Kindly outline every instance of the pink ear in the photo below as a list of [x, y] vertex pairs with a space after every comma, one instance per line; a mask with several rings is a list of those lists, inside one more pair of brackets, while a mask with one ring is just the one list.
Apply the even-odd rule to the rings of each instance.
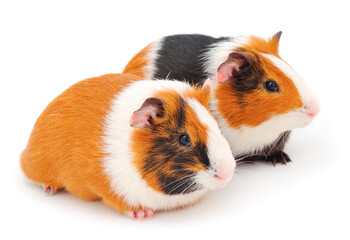
[[230, 63], [228, 62], [226, 62], [220, 66], [218, 72], [217, 70], [216, 81], [219, 83], [223, 83], [230, 79], [232, 77], [232, 73], [234, 70], [239, 71], [239, 66], [238, 64], [234, 62]]
[[145, 100], [145, 101], [139, 109], [133, 113], [130, 119], [130, 126], [136, 128], [145, 128], [150, 126], [153, 124], [152, 120], [157, 118], [163, 116], [164, 112], [164, 100], [159, 98], [149, 98]]
[[247, 54], [238, 52], [232, 52], [229, 56], [227, 60], [222, 64], [220, 66], [217, 72], [216, 79], [217, 83], [223, 83], [227, 81], [232, 78], [236, 77], [240, 72], [243, 67], [249, 67], [252, 61], [251, 57]]

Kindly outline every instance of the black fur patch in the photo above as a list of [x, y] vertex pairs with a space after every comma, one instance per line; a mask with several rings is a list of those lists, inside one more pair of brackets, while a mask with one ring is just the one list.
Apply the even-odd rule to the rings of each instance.
[[195, 153], [196, 151], [195, 155], [199, 157], [200, 161], [204, 167], [206, 167], [208, 170], [210, 166], [210, 163], [208, 155], [208, 150], [204, 142], [200, 141], [194, 148]]
[[265, 77], [265, 73], [261, 67], [261, 63], [259, 59], [259, 56], [254, 53], [246, 51], [243, 49], [238, 49], [238, 51], [241, 51], [254, 56], [255, 60], [251, 62], [249, 67], [245, 67], [240, 70], [230, 82], [233, 89], [233, 92], [237, 94], [238, 95], [247, 94], [259, 88], [262, 82]]
[[178, 128], [179, 128], [183, 127], [186, 121], [185, 108], [185, 102], [183, 98], [180, 98], [179, 101], [179, 111], [176, 117], [175, 115], [176, 120], [177, 119], [178, 124]]
[[200, 83], [207, 78], [203, 68], [203, 61], [200, 57], [211, 44], [225, 40], [226, 38], [214, 38], [209, 36], [194, 34], [185, 34], [183, 35], [176, 35], [168, 36], [163, 39], [161, 48], [158, 52], [158, 58], [156, 59], [155, 66], [157, 70], [154, 74], [153, 78], [162, 79], [166, 79], [164, 78], [186, 81], [194, 85]]

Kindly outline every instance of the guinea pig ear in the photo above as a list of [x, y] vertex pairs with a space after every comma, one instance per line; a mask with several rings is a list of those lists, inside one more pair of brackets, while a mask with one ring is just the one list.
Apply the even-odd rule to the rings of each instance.
[[282, 32], [283, 31], [280, 31], [275, 34], [269, 39], [268, 44], [270, 45], [271, 53], [276, 54], [274, 55], [278, 55], [279, 42]]
[[147, 98], [139, 109], [133, 113], [130, 119], [130, 126], [136, 128], [144, 128], [152, 126], [154, 124], [153, 120], [163, 116], [164, 116], [165, 109], [164, 111], [164, 105], [165, 101], [163, 100], [164, 99], [151, 97], [152, 98]]
[[272, 39], [278, 46], [280, 38], [282, 33], [282, 31], [280, 31], [278, 32], [272, 36]]
[[211, 91], [213, 87], [213, 83], [211, 79], [209, 77], [204, 83], [202, 87], [203, 89], [207, 89]]
[[243, 68], [249, 68], [251, 64], [252, 60], [252, 58], [247, 54], [240, 52], [232, 52], [229, 56], [227, 60], [222, 64], [220, 66], [218, 69], [216, 76], [216, 81], [219, 83], [223, 83], [234, 77], [238, 76]]
[[213, 91], [213, 83], [211, 79], [209, 77], [204, 83], [202, 86], [201, 93], [198, 99], [202, 105], [209, 108], [210, 98], [211, 98], [211, 94]]

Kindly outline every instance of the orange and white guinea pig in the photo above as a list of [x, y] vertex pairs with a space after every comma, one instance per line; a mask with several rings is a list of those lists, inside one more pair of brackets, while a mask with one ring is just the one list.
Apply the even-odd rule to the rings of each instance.
[[38, 119], [31, 134], [28, 144], [21, 156], [21, 167], [28, 178], [45, 187], [45, 192], [55, 193], [58, 189], [64, 189], [81, 198], [89, 200], [100, 199], [120, 212], [135, 218], [152, 217], [155, 211], [163, 211], [194, 204], [208, 191], [223, 187], [231, 179], [235, 166], [235, 161], [227, 142], [222, 135], [214, 118], [208, 110], [211, 83], [209, 78], [202, 87], [194, 87], [182, 82], [162, 80], [158, 81], [142, 80], [138, 77], [127, 74], [111, 74], [85, 80], [70, 87], [50, 103]]
[[131, 73], [149, 79], [162, 79], [166, 78], [189, 82], [194, 85], [203, 83], [208, 78], [215, 79], [213, 93], [210, 108], [229, 143], [234, 156], [241, 159], [249, 160], [264, 159], [270, 161], [274, 164], [278, 162], [287, 163], [290, 159], [283, 149], [292, 129], [308, 125], [317, 114], [319, 110], [319, 103], [317, 98], [305, 81], [279, 56], [278, 48], [281, 31], [268, 40], [256, 36], [228, 37], [217, 38], [196, 34], [190, 34], [166, 36], [150, 44], [137, 54], [133, 58], [124, 69], [123, 73]]

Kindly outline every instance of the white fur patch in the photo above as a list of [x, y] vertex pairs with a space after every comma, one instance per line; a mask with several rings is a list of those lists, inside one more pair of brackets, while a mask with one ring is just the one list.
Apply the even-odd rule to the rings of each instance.
[[258, 152], [266, 146], [271, 144], [276, 141], [281, 134], [282, 133], [297, 127], [303, 127], [310, 123], [311, 119], [307, 117], [304, 113], [298, 110], [294, 110], [285, 114], [275, 116], [255, 127], [243, 126], [238, 129], [228, 127], [226, 120], [221, 117], [218, 118], [218, 124], [223, 130], [224, 135], [229, 143], [233, 154], [235, 156], [243, 154], [254, 153]]
[[230, 150], [230, 146], [224, 136], [222, 135], [217, 122], [212, 115], [210, 115], [206, 108], [202, 105], [195, 99], [186, 99], [188, 104], [195, 112], [198, 118], [204, 126], [208, 126], [208, 139], [207, 146], [209, 159], [211, 160], [211, 164], [215, 170], [220, 166], [226, 169], [232, 174], [235, 167], [235, 161]]
[[215, 81], [214, 82], [216, 86], [216, 74], [218, 69], [221, 64], [225, 62], [228, 58], [229, 54], [239, 47], [243, 46], [249, 39], [249, 37], [244, 36], [240, 36], [242, 37], [233, 38], [210, 45], [209, 49], [200, 57], [204, 60], [204, 67], [205, 71], [208, 75], [208, 77]]
[[156, 70], [156, 65], [155, 67], [156, 59], [158, 59], [158, 53], [162, 46], [163, 37], [151, 43], [151, 47], [146, 57], [147, 61], [148, 61], [147, 64], [143, 70], [144, 70], [144, 73], [145, 79], [153, 79], [154, 73]]
[[105, 120], [105, 136], [103, 139], [105, 146], [104, 150], [107, 154], [104, 160], [104, 168], [105, 172], [109, 178], [111, 186], [115, 193], [124, 197], [125, 201], [132, 206], [136, 206], [141, 205], [156, 210], [164, 210], [174, 208], [183, 205], [189, 205], [194, 203], [206, 192], [205, 190], [197, 191], [183, 195], [166, 195], [158, 192], [149, 187], [146, 182], [142, 179], [132, 161], [134, 156], [130, 146], [131, 142], [130, 136], [131, 136], [133, 129], [129, 124], [129, 120], [132, 113], [140, 107], [146, 98], [151, 97], [157, 91], [171, 89], [175, 90], [180, 94], [191, 87], [187, 84], [182, 82], [161, 80], [157, 81], [150, 81], [146, 80], [135, 82], [122, 91], [113, 101], [110, 111]]

